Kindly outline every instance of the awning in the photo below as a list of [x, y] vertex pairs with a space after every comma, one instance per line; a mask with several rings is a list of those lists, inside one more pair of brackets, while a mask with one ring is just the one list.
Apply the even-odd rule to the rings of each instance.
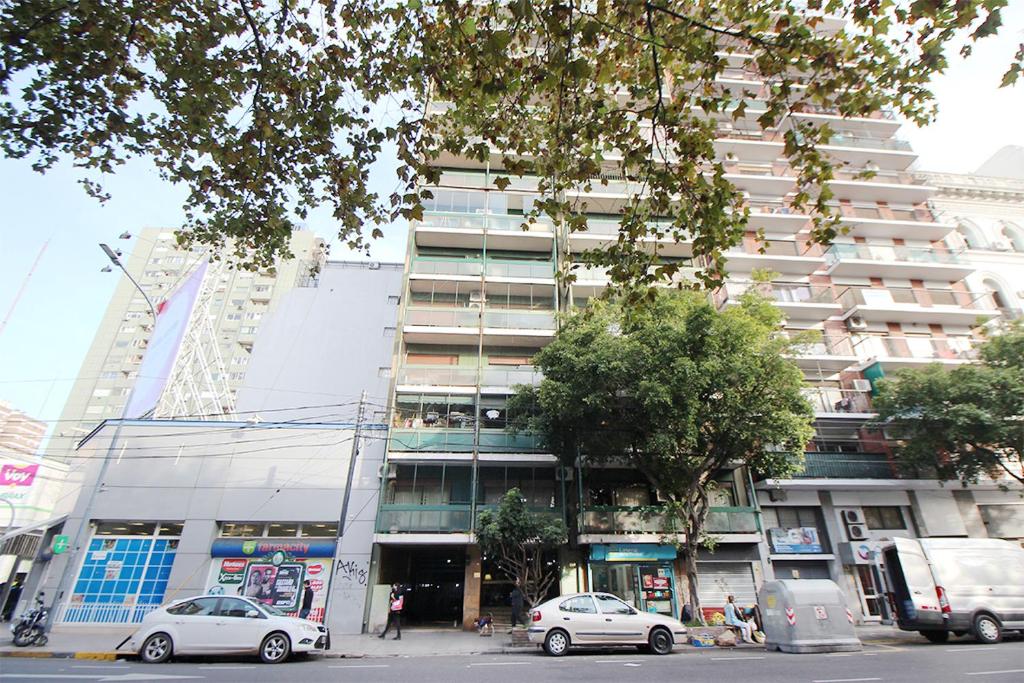
[[11, 538], [36, 531], [45, 531], [54, 526], [64, 522], [67, 518], [66, 514], [61, 516], [52, 518], [5, 531], [0, 537], [0, 543], [1, 543]]

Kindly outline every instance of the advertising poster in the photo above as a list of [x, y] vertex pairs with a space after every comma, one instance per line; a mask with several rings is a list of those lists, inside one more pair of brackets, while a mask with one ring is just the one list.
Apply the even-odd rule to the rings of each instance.
[[303, 582], [309, 580], [314, 596], [309, 620], [322, 621], [326, 604], [327, 583], [333, 563], [331, 559], [319, 558], [289, 559], [277, 566], [265, 559], [243, 558], [213, 558], [207, 585], [207, 593], [217, 595], [243, 595], [248, 596], [296, 616], [301, 606]]
[[771, 544], [775, 553], [822, 553], [822, 548], [817, 529], [813, 527], [799, 527], [795, 528], [774, 528], [770, 529]]

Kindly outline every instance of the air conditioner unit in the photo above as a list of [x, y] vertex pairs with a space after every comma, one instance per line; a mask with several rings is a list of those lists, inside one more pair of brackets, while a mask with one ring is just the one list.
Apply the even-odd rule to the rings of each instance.
[[868, 326], [866, 322], [860, 317], [855, 316], [847, 319], [846, 323], [849, 330], [867, 330]]
[[847, 532], [848, 536], [851, 541], [860, 541], [867, 540], [867, 529], [864, 525], [856, 524], [847, 526]]
[[379, 270], [381, 266], [380, 262], [374, 261], [370, 261], [368, 264], [368, 269], [371, 270]]
[[872, 391], [872, 385], [870, 381], [865, 379], [855, 379], [852, 383], [853, 390], [860, 392], [868, 392]]
[[389, 480], [397, 479], [397, 466], [394, 464], [389, 464], [387, 465], [381, 465], [378, 469], [378, 478], [385, 478]]
[[555, 473], [555, 477], [557, 481], [573, 481], [573, 467], [557, 467]]
[[469, 298], [469, 302], [479, 303], [483, 302], [485, 299], [483, 292], [478, 291], [476, 292], [471, 292]]
[[852, 509], [842, 510], [841, 515], [844, 523], [848, 525], [856, 524], [861, 526], [863, 523], [863, 519], [859, 510]]

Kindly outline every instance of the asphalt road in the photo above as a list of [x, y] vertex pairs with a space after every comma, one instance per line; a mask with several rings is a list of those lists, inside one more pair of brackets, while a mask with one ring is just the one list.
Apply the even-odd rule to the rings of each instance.
[[936, 681], [970, 681], [974, 683], [1006, 683], [1024, 680], [1024, 642], [1020, 640], [987, 647], [968, 641], [944, 645], [866, 646], [863, 652], [808, 655], [791, 655], [753, 650], [733, 651], [714, 649], [704, 651], [682, 646], [669, 656], [642, 655], [629, 650], [576, 652], [562, 658], [550, 658], [532, 651], [513, 655], [404, 657], [361, 659], [307, 659], [271, 666], [244, 659], [174, 662], [161, 665], [146, 665], [139, 662], [111, 662], [47, 659], [33, 660], [9, 658], [0, 659], [0, 681], [81, 681], [85, 682], [150, 681], [282, 681], [358, 683], [413, 681], [417, 683], [460, 681], [503, 683], [583, 681], [587, 683], [633, 681], [706, 681], [720, 683], [737, 681], [801, 683], [874, 683]]

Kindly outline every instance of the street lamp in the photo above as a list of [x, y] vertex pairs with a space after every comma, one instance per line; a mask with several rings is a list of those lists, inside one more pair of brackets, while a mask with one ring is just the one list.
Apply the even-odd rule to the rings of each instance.
[[[64, 595], [68, 591], [71, 575], [77, 567], [79, 553], [85, 549], [93, 505], [98, 491], [104, 480], [110, 462], [117, 446], [124, 421], [129, 417], [127, 413], [135, 394], [136, 382], [133, 380], [119, 419], [84, 508], [77, 532], [72, 539], [64, 568], [47, 618], [46, 629], [48, 633], [56, 622], [57, 609]], [[101, 243], [100, 246], [112, 264], [120, 269], [143, 297], [150, 309], [155, 325], [157, 317], [157, 310], [149, 297], [120, 261], [120, 253]]]

